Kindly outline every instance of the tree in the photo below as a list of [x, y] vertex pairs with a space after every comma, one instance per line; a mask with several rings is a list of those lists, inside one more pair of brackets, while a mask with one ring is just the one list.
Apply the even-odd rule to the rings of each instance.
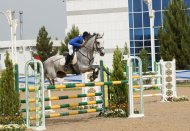
[[79, 30], [77, 26], [73, 25], [71, 29], [67, 34], [65, 38], [64, 43], [61, 43], [60, 54], [64, 54], [65, 51], [68, 51], [68, 49], [67, 45], [70, 40], [75, 37], [79, 35]]
[[53, 42], [51, 41], [51, 37], [48, 37], [48, 33], [43, 25], [39, 31], [37, 38], [36, 49], [36, 53], [32, 52], [33, 57], [38, 56], [39, 56], [42, 62], [43, 62], [48, 58], [52, 56], [57, 54], [58, 50], [58, 48], [53, 48]]
[[67, 44], [66, 44], [62, 42], [61, 43], [61, 47], [59, 48], [60, 54], [61, 55], [62, 55], [66, 52], [68, 52], [68, 48]]
[[179, 69], [187, 69], [188, 65], [189, 63], [190, 65], [190, 52], [189, 54], [190, 46], [190, 19], [188, 11], [186, 6], [185, 5], [183, 0], [173, 0], [171, 1], [168, 7], [168, 11], [166, 11], [164, 12], [163, 23], [163, 28], [160, 28], [158, 35], [158, 39], [160, 43], [160, 55], [163, 60], [172, 60], [174, 57], [176, 60], [176, 68]]
[[[128, 116], [128, 111], [127, 107], [128, 99], [128, 91], [127, 86], [126, 84], [122, 84], [120, 85], [115, 85], [111, 86], [110, 95], [111, 93], [111, 98], [110, 103], [111, 105], [110, 110], [112, 110], [115, 117], [116, 116]], [[123, 80], [127, 77], [124, 76], [124, 70], [122, 66], [122, 62], [121, 57], [122, 59], [122, 54], [118, 47], [117, 47], [114, 52], [113, 59], [113, 71], [110, 78], [111, 81], [118, 81]]]
[[7, 51], [6, 56], [5, 63], [6, 69], [2, 71], [0, 86], [0, 115], [1, 113], [0, 120], [0, 124], [9, 124], [9, 122], [13, 122], [16, 118], [16, 114], [18, 115], [22, 115], [19, 113], [20, 103], [19, 96], [19, 92], [16, 92], [14, 85], [14, 68], [11, 60], [10, 60], [8, 52]]
[[128, 55], [129, 54], [129, 50], [126, 42], [125, 44], [123, 54], [124, 55]]
[[[125, 44], [123, 52], [123, 55], [129, 55], [129, 52], [128, 47], [126, 42]], [[124, 71], [126, 71], [126, 67], [127, 61], [122, 61], [122, 63]], [[122, 55], [122, 57], [123, 57], [123, 56]]]
[[141, 49], [139, 56], [141, 58], [142, 62], [142, 70], [144, 73], [147, 72], [149, 62], [148, 55], [148, 51], [144, 49]]

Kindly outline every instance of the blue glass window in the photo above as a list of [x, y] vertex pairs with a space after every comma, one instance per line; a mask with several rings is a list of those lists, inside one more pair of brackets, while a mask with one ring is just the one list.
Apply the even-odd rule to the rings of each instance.
[[128, 0], [128, 2], [129, 12], [132, 12], [132, 0]]
[[152, 69], [150, 66], [149, 64], [148, 71], [151, 71]]
[[144, 46], [151, 46], [151, 41], [150, 40], [148, 41], [144, 41]]
[[145, 41], [147, 38], [149, 41], [150, 37], [150, 28], [144, 28], [144, 37]]
[[150, 61], [149, 66], [151, 66], [152, 58], [150, 53], [149, 58], [149, 63]]
[[159, 62], [161, 58], [160, 58], [159, 54], [157, 54], [155, 55], [156, 61], [157, 62]]
[[130, 53], [133, 54], [134, 54], [134, 48], [130, 48]]
[[185, 5], [189, 8], [190, 6], [190, 0], [184, 0]]
[[146, 50], [149, 52], [147, 53], [151, 53], [151, 47], [145, 47], [145, 51]]
[[141, 4], [141, 0], [133, 0], [133, 11], [136, 12], [141, 12], [142, 11]]
[[148, 6], [143, 0], [143, 11], [148, 11]]
[[158, 39], [158, 34], [159, 28], [154, 28], [154, 31], [155, 39]]
[[133, 35], [133, 29], [130, 29], [130, 40], [134, 40]]
[[130, 47], [134, 47], [134, 41], [130, 41]]
[[155, 12], [155, 15], [154, 26], [161, 26], [162, 25], [161, 20], [162, 22], [161, 17], [161, 12], [159, 11], [160, 12]]
[[[134, 62], [136, 66], [138, 66], [138, 60], [136, 59], [134, 59]], [[136, 68], [137, 68], [138, 67], [136, 67]]]
[[134, 32], [135, 40], [143, 40], [143, 36], [142, 29], [134, 29]]
[[155, 47], [155, 53], [159, 53], [159, 47]]
[[162, 10], [166, 10], [168, 7], [169, 1], [171, 0], [162, 0]]
[[142, 13], [134, 13], [134, 26], [135, 28], [142, 27]]
[[148, 55], [149, 62], [148, 65], [148, 69], [151, 70], [152, 69], [152, 65], [151, 60], [152, 62], [151, 58], [151, 55]]
[[139, 54], [142, 48], [135, 48], [135, 53], [138, 54]]
[[160, 44], [158, 40], [155, 40], [155, 46], [160, 46]]
[[129, 15], [129, 24], [130, 28], [133, 28], [133, 14], [131, 12]]
[[161, 10], [161, 0], [152, 0], [153, 4], [153, 10]]
[[148, 12], [144, 12], [143, 15], [143, 21], [144, 27], [150, 27], [150, 23], [149, 14]]
[[143, 47], [143, 41], [135, 41], [135, 47]]

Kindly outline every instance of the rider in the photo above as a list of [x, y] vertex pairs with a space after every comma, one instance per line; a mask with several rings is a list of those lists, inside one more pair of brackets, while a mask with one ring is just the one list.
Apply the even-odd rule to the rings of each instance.
[[90, 35], [91, 34], [85, 31], [82, 36], [80, 35], [70, 40], [68, 43], [69, 54], [67, 55], [65, 64], [64, 69], [66, 72], [68, 70], [68, 66], [71, 60], [73, 53], [74, 48], [80, 48], [84, 46], [85, 46], [85, 45], [87, 42], [89, 38]]

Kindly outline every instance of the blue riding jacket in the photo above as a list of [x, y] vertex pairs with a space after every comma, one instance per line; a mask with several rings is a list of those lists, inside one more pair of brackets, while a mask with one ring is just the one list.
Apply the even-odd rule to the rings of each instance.
[[83, 43], [83, 39], [84, 40], [82, 36], [78, 36], [74, 38], [69, 41], [69, 44], [75, 47], [81, 47], [79, 46]]

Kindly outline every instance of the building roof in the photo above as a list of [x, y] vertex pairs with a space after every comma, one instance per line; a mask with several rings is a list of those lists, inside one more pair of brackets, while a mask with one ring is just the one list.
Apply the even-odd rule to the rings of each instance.
[[[16, 43], [17, 47], [26, 46], [36, 46], [36, 40], [17, 40]], [[11, 47], [11, 41], [0, 41], [0, 48], [7, 48]], [[52, 40], [53, 42], [53, 46], [61, 46], [61, 42], [63, 41], [60, 40]]]

